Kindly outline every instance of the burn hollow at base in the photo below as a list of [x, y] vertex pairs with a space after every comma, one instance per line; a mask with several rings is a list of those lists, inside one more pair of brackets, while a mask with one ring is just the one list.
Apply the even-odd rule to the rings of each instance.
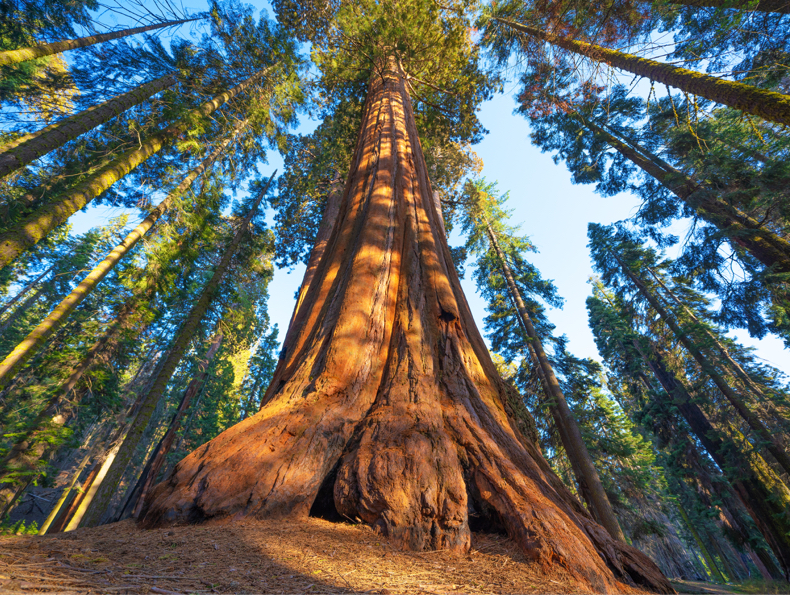
[[[481, 533], [508, 536], [508, 532], [498, 512], [488, 504], [482, 500], [472, 482], [467, 481], [468, 522], [470, 531], [474, 533]], [[337, 509], [334, 499], [334, 486], [340, 464], [339, 460], [322, 482], [316, 497], [310, 509], [309, 516], [335, 523], [357, 522], [340, 514]]]

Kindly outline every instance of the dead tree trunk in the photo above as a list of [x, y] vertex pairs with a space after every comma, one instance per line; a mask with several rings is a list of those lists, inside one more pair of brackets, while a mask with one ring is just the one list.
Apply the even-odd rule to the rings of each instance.
[[190, 454], [178, 464], [168, 479], [155, 487], [141, 518], [145, 527], [218, 518], [307, 517], [319, 492], [333, 501], [337, 511], [375, 527], [403, 548], [467, 550], [470, 546], [469, 512], [487, 514], [492, 522], [501, 522], [515, 541], [544, 568], [563, 568], [592, 590], [614, 591], [619, 580], [666, 592], [674, 591], [655, 565], [640, 552], [613, 539], [604, 528], [594, 522], [507, 413], [508, 386], [499, 378], [462, 292], [439, 221], [403, 75], [386, 69], [371, 80], [359, 137], [335, 228], [287, 335], [278, 367], [259, 411]]

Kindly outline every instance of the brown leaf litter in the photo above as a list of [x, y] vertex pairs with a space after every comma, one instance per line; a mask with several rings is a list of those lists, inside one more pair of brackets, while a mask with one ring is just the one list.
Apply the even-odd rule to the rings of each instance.
[[[444, 551], [416, 552], [395, 550], [385, 538], [365, 526], [333, 523], [313, 517], [302, 521], [269, 520], [141, 530], [131, 521], [40, 537], [23, 535], [0, 538], [0, 593], [154, 593], [161, 594], [218, 593], [357, 593], [416, 594], [585, 593], [589, 592], [559, 567], [550, 575], [528, 560], [506, 535], [474, 534], [471, 552], [459, 555]], [[624, 585], [625, 592], [636, 592]]]

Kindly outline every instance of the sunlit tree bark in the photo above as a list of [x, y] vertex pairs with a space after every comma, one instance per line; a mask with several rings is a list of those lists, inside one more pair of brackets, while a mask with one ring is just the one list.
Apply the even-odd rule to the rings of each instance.
[[470, 543], [469, 511], [503, 525], [529, 556], [545, 567], [561, 566], [595, 591], [617, 590], [616, 580], [640, 583], [646, 588], [671, 592], [671, 586], [644, 554], [615, 540], [597, 524], [551, 470], [531, 439], [520, 432], [507, 403], [511, 389], [499, 378], [461, 290], [439, 220], [403, 75], [391, 64], [371, 79], [362, 124], [337, 223], [285, 339], [281, 358], [261, 410], [181, 460], [168, 479], [154, 487], [141, 519], [145, 526], [219, 518], [308, 516], [313, 506], [325, 503], [341, 514], [373, 526], [402, 548], [468, 550]]

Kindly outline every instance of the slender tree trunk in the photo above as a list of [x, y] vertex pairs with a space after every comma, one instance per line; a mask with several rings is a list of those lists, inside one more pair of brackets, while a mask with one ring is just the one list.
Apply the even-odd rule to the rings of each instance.
[[790, 521], [786, 513], [790, 503], [786, 489], [763, 461], [761, 465], [754, 457], [748, 458], [730, 447], [727, 442], [713, 426], [703, 412], [692, 400], [685, 387], [669, 370], [659, 355], [655, 352], [649, 357], [634, 339], [634, 345], [646, 363], [689, 425], [692, 431], [719, 467], [732, 486], [738, 498], [755, 522], [758, 528], [781, 563], [786, 576], [790, 571]]
[[19, 318], [25, 314], [38, 300], [44, 292], [48, 289], [51, 284], [51, 281], [40, 287], [16, 308], [6, 320], [0, 326], [0, 337], [2, 337], [8, 330], [12, 328]]
[[122, 476], [150, 421], [156, 406], [164, 393], [172, 375], [187, 349], [199, 324], [209, 307], [216, 291], [230, 265], [231, 260], [245, 235], [249, 224], [269, 188], [276, 172], [267, 181], [245, 219], [241, 223], [214, 272], [177, 334], [176, 338], [168, 353], [163, 365], [146, 395], [141, 399], [142, 403], [103, 483], [85, 516], [82, 526], [95, 526], [100, 524], [112, 498], [118, 488]]
[[645, 267], [654, 279], [677, 306], [679, 306], [690, 319], [695, 323], [696, 327], [701, 329], [707, 338], [713, 345], [727, 363], [729, 367], [739, 379], [747, 391], [751, 391], [757, 401], [767, 405], [772, 415], [776, 416], [778, 420], [783, 420], [783, 415], [775, 409], [772, 402], [765, 395], [762, 390], [738, 362], [734, 360], [725, 346], [697, 316], [693, 312], [689, 307], [687, 307], [650, 267]]
[[19, 169], [70, 141], [108, 121], [123, 112], [176, 83], [175, 75], [168, 75], [144, 84], [128, 92], [55, 123], [35, 133], [25, 135], [0, 147], [0, 178]]
[[101, 461], [93, 466], [75, 495], [64, 511], [57, 517], [48, 531], [48, 533], [59, 533], [64, 531], [84, 500], [101, 468]]
[[70, 398], [75, 384], [90, 367], [98, 354], [107, 350], [107, 345], [117, 343], [118, 335], [124, 326], [127, 318], [131, 313], [131, 309], [124, 309], [98, 340], [90, 348], [80, 364], [62, 388], [51, 399], [30, 423], [27, 430], [19, 435], [0, 464], [0, 509], [3, 509], [21, 488], [16, 476], [22, 471], [26, 475], [35, 474], [35, 479], [39, 478], [38, 463], [51, 446], [47, 439], [47, 431], [53, 427], [63, 427], [72, 419], [80, 403], [81, 398]]
[[193, 399], [207, 378], [210, 365], [222, 342], [223, 336], [220, 331], [214, 337], [204, 358], [198, 365], [198, 371], [189, 384], [185, 391], [178, 409], [175, 414], [168, 430], [144, 471], [141, 478], [143, 482], [133, 510], [132, 516], [135, 518], [139, 517], [141, 510], [151, 488], [171, 448], [180, 424], [181, 418], [190, 405]]
[[604, 526], [613, 538], [625, 543], [624, 536], [583, 439], [579, 428], [568, 405], [542, 344], [532, 322], [495, 233], [489, 222], [485, 221], [486, 228], [490, 243], [496, 253], [510, 293], [515, 304], [519, 321], [528, 337], [531, 350], [535, 353], [541, 372], [541, 378], [545, 384], [544, 389], [549, 400], [549, 407], [558, 426], [565, 450], [572, 462], [573, 470], [580, 487], [584, 486], [590, 507], [596, 520]]
[[644, 588], [672, 592], [672, 588], [646, 556], [612, 538], [604, 528], [596, 524], [506, 412], [510, 387], [500, 379], [464, 297], [439, 220], [403, 75], [389, 62], [372, 77], [363, 112], [361, 129], [336, 225], [304, 299], [292, 323], [262, 409], [184, 458], [165, 481], [155, 486], [140, 518], [144, 527], [214, 518], [306, 517], [318, 502], [375, 527], [404, 548], [467, 550], [470, 544], [469, 508], [502, 523], [533, 560], [548, 568], [559, 564], [593, 590], [616, 589], [616, 580], [637, 581]]
[[66, 501], [77, 483], [83, 470], [90, 460], [92, 454], [89, 450], [85, 455], [75, 471], [73, 473], [71, 481], [63, 490], [58, 500], [41, 526], [38, 533], [40, 535], [45, 535], [52, 524], [60, 512], [63, 505]]
[[132, 35], [162, 28], [199, 20], [198, 18], [193, 18], [159, 23], [141, 27], [127, 29], [109, 33], [56, 42], [30, 47], [0, 52], [0, 66], [34, 60], [42, 57], [121, 38]]
[[49, 267], [35, 279], [29, 283], [0, 309], [0, 316], [4, 315], [13, 305], [37, 286], [47, 275], [53, 271], [56, 265], [54, 263]]
[[614, 252], [613, 255], [620, 265], [624, 273], [628, 277], [651, 306], [659, 315], [700, 366], [703, 372], [709, 376], [737, 412], [765, 445], [766, 448], [785, 472], [790, 474], [790, 456], [778, 442], [756, 414], [750, 410], [746, 404], [702, 353], [694, 342], [684, 332], [673, 316], [669, 313], [641, 280], [622, 261]]
[[189, 125], [193, 118], [207, 116], [228, 101], [250, 87], [269, 70], [263, 69], [233, 88], [219, 95], [190, 112], [178, 122], [155, 134], [143, 142], [140, 147], [123, 154], [95, 173], [91, 178], [75, 187], [65, 191], [49, 201], [39, 209], [17, 225], [0, 236], [0, 269], [10, 263], [25, 250], [34, 245], [74, 214], [150, 157], [175, 140]]
[[722, 584], [726, 582], [715, 560], [710, 553], [707, 547], [679, 501], [676, 501], [676, 507], [688, 530], [691, 534], [699, 549], [702, 554], [708, 568], [709, 574], [715, 581]]
[[751, 11], [786, 14], [790, 13], [790, 2], [787, 0], [761, 0], [755, 3], [749, 0], [668, 0], [672, 4], [678, 4], [698, 8], [714, 8], [719, 9], [724, 8]]
[[[112, 252], [90, 272], [70, 294], [64, 298], [56, 308], [38, 325], [28, 335], [0, 364], [0, 389], [4, 386], [22, 366], [64, 322], [76, 308], [107, 275], [123, 257], [131, 251], [141, 238], [145, 236], [164, 213], [168, 210], [172, 201], [188, 189], [197, 177], [209, 168], [235, 138], [234, 134], [222, 141], [203, 162], [189, 173], [186, 177], [140, 224], [136, 226]], [[237, 132], [247, 125], [245, 121], [237, 128]]]
[[714, 196], [711, 191], [696, 184], [689, 177], [641, 147], [637, 149], [596, 124], [584, 118], [577, 118], [587, 127], [602, 138], [620, 153], [658, 181], [696, 211], [701, 218], [727, 233], [730, 239], [747, 250], [760, 262], [778, 273], [790, 273], [790, 242], [768, 229], [755, 219], [726, 202]]
[[562, 37], [540, 29], [506, 19], [494, 17], [497, 22], [538, 39], [572, 52], [649, 79], [745, 112], [776, 123], [790, 125], [790, 96], [762, 89], [742, 83], [719, 78], [694, 71], [581, 41]]

